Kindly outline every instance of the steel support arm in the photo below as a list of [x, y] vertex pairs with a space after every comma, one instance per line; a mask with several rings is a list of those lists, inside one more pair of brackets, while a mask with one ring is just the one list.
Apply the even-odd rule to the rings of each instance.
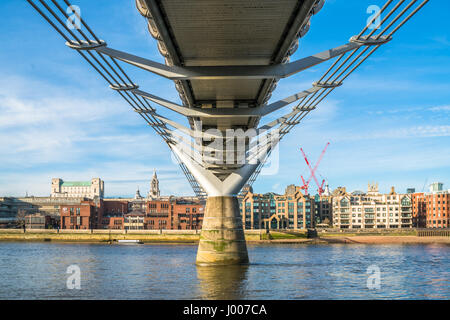
[[172, 80], [205, 79], [254, 79], [277, 78], [284, 78], [309, 68], [350, 51], [358, 48], [363, 45], [374, 45], [371, 43], [351, 41], [349, 43], [290, 63], [265, 66], [264, 65], [242, 66], [193, 66], [189, 67], [169, 66], [150, 60], [107, 47], [106, 45], [97, 47], [92, 47], [92, 49], [122, 61], [159, 75]]
[[207, 138], [209, 139], [222, 138], [222, 135], [217, 135], [210, 132], [207, 132], [195, 131], [184, 126], [172, 120], [171, 120], [159, 115], [153, 115], [157, 118], [163, 122], [173, 127], [190, 136], [195, 139], [196, 138]]
[[[263, 105], [255, 108], [231, 108], [233, 109], [225, 108], [204, 109], [200, 108], [191, 108], [174, 103], [165, 99], [137, 89], [132, 90], [134, 93], [171, 110], [187, 117], [253, 117], [257, 116], [260, 117], [265, 116], [303, 98], [321, 89], [321, 87], [313, 86], [313, 87], [267, 105]], [[152, 113], [151, 109], [150, 111], [140, 111], [143, 113]]]
[[262, 106], [260, 112], [260, 116], [264, 116], [269, 114], [282, 108], [292, 103], [310, 95], [311, 94], [321, 89], [320, 87], [314, 86], [311, 88], [303, 91], [290, 96], [281, 100], [275, 102], [268, 105]]

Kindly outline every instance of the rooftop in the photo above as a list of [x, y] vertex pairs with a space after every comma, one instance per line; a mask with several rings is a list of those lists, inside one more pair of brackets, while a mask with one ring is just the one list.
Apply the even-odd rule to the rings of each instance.
[[91, 186], [91, 182], [89, 181], [63, 181], [62, 186], [67, 187], [84, 186]]

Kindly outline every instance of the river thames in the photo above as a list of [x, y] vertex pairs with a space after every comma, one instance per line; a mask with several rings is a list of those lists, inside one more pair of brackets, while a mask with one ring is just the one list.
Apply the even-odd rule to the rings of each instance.
[[[1, 242], [0, 247], [0, 299], [450, 299], [450, 246], [434, 244], [426, 245], [372, 245], [347, 244], [308, 245], [300, 244], [286, 245], [248, 245], [250, 262], [249, 266], [213, 267], [198, 267], [194, 264], [197, 245], [122, 245], [47, 243]], [[67, 280], [71, 275], [66, 272], [70, 265], [78, 265], [80, 272], [80, 289], [68, 289]], [[375, 269], [379, 269], [379, 288], [368, 288], [368, 279]]]

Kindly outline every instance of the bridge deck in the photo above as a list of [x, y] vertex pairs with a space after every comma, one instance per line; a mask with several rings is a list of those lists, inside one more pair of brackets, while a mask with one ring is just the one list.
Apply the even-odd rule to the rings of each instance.
[[[197, 66], [228, 65], [268, 65], [281, 62], [296, 39], [297, 32], [307, 21], [308, 15], [316, 0], [226, 0], [190, 0], [186, 1], [174, 0], [144, 0], [151, 15], [150, 23], [156, 25], [160, 38], [168, 57], [174, 65]], [[270, 93], [269, 88], [273, 80], [247, 79], [218, 79], [213, 81], [209, 80], [198, 80], [182, 81], [185, 100], [189, 106], [216, 107], [252, 107], [262, 103]], [[204, 126], [230, 127], [232, 125], [253, 126], [255, 118], [229, 118], [220, 119], [208, 118], [202, 119]]]

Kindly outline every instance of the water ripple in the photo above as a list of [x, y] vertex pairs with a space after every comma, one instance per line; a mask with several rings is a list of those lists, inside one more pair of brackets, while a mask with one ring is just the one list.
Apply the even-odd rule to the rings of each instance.
[[[251, 264], [245, 266], [217, 267], [196, 267], [194, 263], [197, 247], [192, 245], [141, 245], [131, 246], [88, 244], [24, 243], [5, 242], [0, 244], [0, 299], [450, 299], [450, 247], [438, 245], [347, 245], [343, 244], [319, 245], [248, 245]], [[81, 290], [67, 290], [67, 266], [77, 264], [81, 270]], [[367, 268], [372, 265], [378, 266], [380, 271], [380, 289], [367, 289]]]

